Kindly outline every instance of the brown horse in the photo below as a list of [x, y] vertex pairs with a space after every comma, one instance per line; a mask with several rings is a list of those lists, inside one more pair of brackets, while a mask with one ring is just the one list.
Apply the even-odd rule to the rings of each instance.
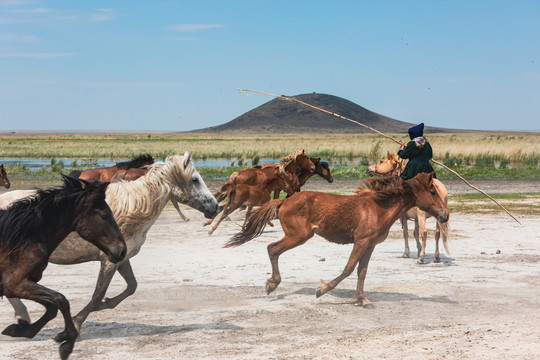
[[378, 182], [382, 184], [379, 191], [358, 188], [354, 195], [340, 195], [307, 191], [298, 193], [287, 199], [276, 199], [264, 205], [248, 219], [242, 231], [234, 236], [226, 243], [226, 247], [239, 246], [261, 234], [268, 220], [274, 218], [279, 208], [279, 217], [285, 236], [280, 240], [267, 246], [272, 268], [272, 277], [265, 282], [267, 295], [275, 290], [281, 281], [278, 263], [279, 256], [286, 251], [303, 244], [316, 234], [334, 243], [343, 244], [353, 243], [353, 249], [346, 266], [341, 275], [331, 281], [323, 281], [315, 295], [319, 297], [336, 287], [342, 280], [350, 275], [358, 263], [358, 278], [355, 302], [364, 306], [370, 304], [369, 300], [365, 297], [363, 289], [368, 263], [375, 246], [385, 240], [393, 223], [412, 207], [417, 206], [433, 215], [443, 222], [447, 221], [449, 216], [448, 209], [433, 186], [433, 174], [420, 174], [410, 180], [404, 180], [400, 178], [380, 179], [371, 179], [367, 182]]
[[[275, 179], [267, 183], [256, 185], [236, 184], [238, 185], [228, 184], [223, 185], [220, 191], [226, 194], [227, 198], [227, 202], [219, 209], [222, 213], [219, 219], [209, 232], [210, 236], [215, 231], [221, 222], [237, 209], [238, 209], [245, 204], [248, 208], [246, 216], [246, 221], [250, 214], [253, 207], [256, 206], [261, 206], [271, 200], [269, 189], [273, 188], [272, 181], [279, 181]], [[206, 221], [203, 226], [210, 225], [213, 221], [216, 218]], [[270, 222], [269, 225], [274, 226]]]
[[3, 165], [4, 164], [0, 165], [0, 187], [4, 187], [7, 189], [11, 188], [10, 187], [10, 182], [7, 176], [7, 174]]
[[68, 300], [61, 294], [38, 284], [48, 264], [49, 257], [70, 232], [77, 231], [81, 237], [98, 247], [114, 264], [123, 260], [127, 250], [125, 242], [111, 211], [105, 200], [106, 183], [92, 183], [82, 180], [65, 177], [63, 187], [37, 191], [35, 196], [18, 201], [6, 210], [0, 210], [0, 295], [12, 298], [27, 299], [37, 302], [45, 307], [45, 313], [40, 319], [31, 324], [23, 320], [6, 328], [2, 333], [9, 336], [33, 338], [49, 321], [56, 317], [59, 309], [64, 317], [65, 329], [54, 338], [60, 344], [60, 357], [65, 360], [71, 354], [78, 332], [72, 319]]
[[110, 182], [117, 172], [121, 170], [128, 170], [132, 168], [140, 168], [146, 165], [150, 165], [154, 163], [154, 159], [151, 155], [147, 154], [142, 154], [133, 158], [132, 160], [124, 162], [120, 162], [110, 167], [88, 169], [81, 171], [77, 178], [92, 181]]
[[[308, 179], [315, 175], [318, 175], [324, 179], [329, 183], [332, 183], [334, 179], [327, 162], [323, 162], [320, 158], [315, 158], [309, 157], [315, 166], [315, 170], [312, 172], [299, 167], [296, 169], [298, 180], [297, 186], [291, 189], [295, 193], [301, 191], [301, 187], [306, 183]], [[274, 192], [274, 199], [279, 199], [280, 189], [276, 189]]]
[[[410, 250], [408, 242], [408, 227], [407, 220], [412, 220], [415, 222], [414, 235], [417, 245], [418, 257], [417, 263], [424, 264], [425, 252], [427, 240], [427, 236], [426, 219], [432, 216], [417, 207], [413, 207], [400, 220], [404, 237], [405, 247], [403, 257], [408, 258], [410, 255]], [[368, 175], [373, 176], [377, 175], [385, 177], [394, 176], [400, 176], [406, 164], [406, 160], [399, 158], [396, 152], [388, 152], [386, 158], [380, 160], [369, 167], [366, 171]], [[449, 222], [442, 223], [436, 220], [434, 262], [440, 262], [439, 241], [442, 234], [442, 240], [446, 253], [449, 254], [447, 242], [449, 231]], [[435, 179], [433, 181], [437, 191], [447, 206], [448, 200], [448, 195], [446, 187], [439, 180]], [[422, 238], [422, 243], [419, 242], [420, 234]]]
[[[278, 189], [282, 190], [291, 195], [294, 194], [294, 188], [297, 188], [299, 183], [298, 175], [296, 171], [297, 168], [305, 169], [306, 171], [315, 172], [315, 166], [308, 156], [306, 155], [304, 150], [297, 150], [296, 152], [280, 159], [280, 162], [263, 168], [250, 168], [241, 170], [232, 174], [225, 184], [241, 184], [254, 185], [268, 183], [272, 182], [275, 187], [269, 190], [272, 192]], [[216, 199], [220, 202], [226, 198], [226, 194], [219, 191], [215, 195]], [[278, 177], [281, 181], [271, 182]]]

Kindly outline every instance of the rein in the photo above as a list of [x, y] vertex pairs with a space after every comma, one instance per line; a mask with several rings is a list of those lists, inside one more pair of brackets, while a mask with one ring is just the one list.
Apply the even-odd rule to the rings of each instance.
[[[242, 94], [253, 96], [249, 93], [254, 93], [262, 95], [266, 95], [274, 97], [282, 100], [289, 101], [293, 101], [317, 110], [331, 115], [347, 121], [351, 122], [368, 129], [400, 145], [406, 145], [401, 141], [393, 138], [371, 127], [354, 120], [338, 114], [315, 106], [304, 102], [293, 97], [281, 96], [265, 92], [255, 90], [245, 89], [239, 89], [238, 91]], [[434, 163], [448, 170], [457, 176], [461, 180], [470, 187], [486, 196], [496, 204], [520, 225], [522, 224], [503, 206], [489, 195], [477, 187], [472, 185], [465, 179], [455, 171], [451, 169], [442, 163], [433, 159], [429, 159]]]

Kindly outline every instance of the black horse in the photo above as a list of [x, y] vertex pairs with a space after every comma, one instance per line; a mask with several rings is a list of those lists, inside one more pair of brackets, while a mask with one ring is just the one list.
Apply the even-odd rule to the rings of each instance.
[[21, 320], [16, 324], [9, 325], [2, 333], [9, 336], [33, 338], [50, 320], [56, 317], [58, 310], [62, 313], [65, 323], [65, 329], [54, 338], [60, 345], [60, 359], [67, 359], [71, 353], [78, 333], [73, 323], [68, 300], [61, 294], [38, 284], [47, 265], [50, 255], [65, 237], [73, 231], [77, 231], [81, 237], [95, 245], [108, 256], [112, 262], [120, 262], [126, 255], [126, 244], [110, 209], [105, 201], [105, 193], [108, 183], [90, 183], [86, 181], [63, 176], [63, 187], [39, 190], [35, 196], [18, 201], [6, 210], [0, 210], [0, 296], [32, 300], [44, 306], [46, 311], [40, 319], [31, 324]]

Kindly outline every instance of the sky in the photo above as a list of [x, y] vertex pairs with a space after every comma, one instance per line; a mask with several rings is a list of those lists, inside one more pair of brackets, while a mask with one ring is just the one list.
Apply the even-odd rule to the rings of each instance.
[[339, 96], [377, 113], [403, 121], [439, 127], [494, 130], [540, 130], [540, 0], [373, 1], [354, 0], [266, 1], [205, 0], [97, 1], [0, 0], [0, 130], [74, 130], [185, 131], [223, 124], [274, 98], [267, 96], [245, 96], [237, 91], [242, 88], [289, 96], [313, 92]]

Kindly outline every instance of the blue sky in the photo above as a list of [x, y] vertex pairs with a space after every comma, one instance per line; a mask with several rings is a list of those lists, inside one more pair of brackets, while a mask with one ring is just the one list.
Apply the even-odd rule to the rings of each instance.
[[517, 130], [540, 129], [540, 1], [359, 1], [252, 1], [86, 1], [0, 0], [0, 130], [119, 130], [184, 131], [222, 124], [272, 99], [265, 96], [247, 96], [237, 93], [240, 87], [282, 95], [293, 95], [314, 92], [340, 96], [378, 113], [404, 121], [451, 128]]

